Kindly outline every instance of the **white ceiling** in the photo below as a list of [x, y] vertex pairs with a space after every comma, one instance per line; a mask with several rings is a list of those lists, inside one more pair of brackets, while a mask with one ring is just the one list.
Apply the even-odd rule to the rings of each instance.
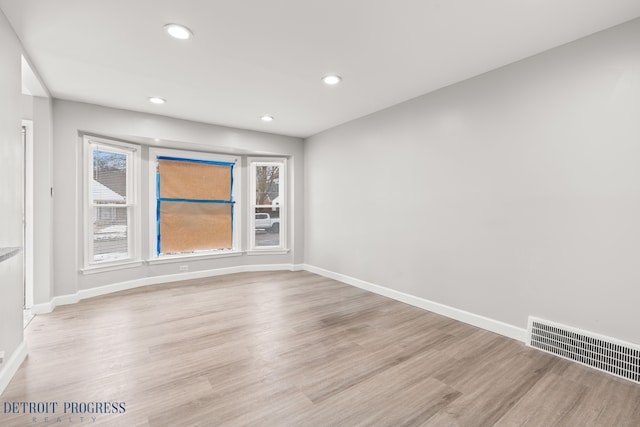
[[[640, 0], [237, 0], [0, 0], [0, 6], [17, 32], [31, 60], [54, 97], [272, 133], [306, 137], [323, 130], [640, 16]], [[196, 35], [189, 41], [173, 40], [163, 32], [163, 25], [174, 22], [184, 24]], [[323, 74], [339, 73], [344, 81], [337, 87], [326, 87], [320, 80]], [[146, 98], [157, 95], [169, 100], [164, 106], [151, 105]], [[263, 114], [272, 114], [276, 120], [267, 124], [258, 119]]]

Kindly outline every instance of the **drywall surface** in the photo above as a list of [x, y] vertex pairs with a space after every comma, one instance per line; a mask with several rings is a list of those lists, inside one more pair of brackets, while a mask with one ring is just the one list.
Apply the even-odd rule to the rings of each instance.
[[29, 120], [33, 120], [33, 98], [31, 95], [27, 95], [23, 94], [21, 98], [22, 98], [22, 119]]
[[[23, 149], [21, 137], [22, 116], [21, 71], [21, 59], [22, 47], [2, 12], [0, 10], [0, 247], [23, 247], [22, 228], [23, 182]], [[23, 298], [23, 289], [22, 252], [0, 263], [0, 351], [5, 351], [5, 361], [11, 357], [23, 340], [22, 312]], [[0, 366], [0, 373], [4, 366]]]
[[[303, 144], [301, 139], [223, 127], [69, 101], [53, 100], [54, 118], [53, 166], [54, 174], [54, 295], [58, 296], [74, 294], [78, 291], [132, 280], [180, 273], [179, 266], [188, 264], [189, 272], [258, 264], [282, 264], [301, 263], [303, 259], [303, 230], [302, 226], [303, 204]], [[155, 264], [96, 274], [83, 274], [80, 270], [83, 264], [82, 177], [82, 149], [80, 133], [88, 133], [101, 136], [117, 138], [124, 141], [173, 148], [209, 151], [223, 154], [288, 156], [289, 160], [289, 179], [296, 184], [290, 194], [294, 201], [289, 207], [289, 242], [291, 250], [288, 254], [235, 257]], [[140, 229], [143, 259], [149, 256], [148, 205], [149, 189], [147, 180], [148, 172], [148, 148], [142, 150], [141, 178], [142, 188], [141, 204], [143, 221]], [[246, 173], [241, 182], [243, 201], [246, 205], [248, 183]], [[248, 218], [246, 206], [242, 209], [244, 224]], [[242, 230], [244, 244], [247, 239], [247, 231]]]
[[640, 333], [637, 303], [640, 299], [640, 119], [640, 19], [616, 27], [315, 135], [305, 141], [305, 263], [524, 328], [529, 314], [640, 344]]

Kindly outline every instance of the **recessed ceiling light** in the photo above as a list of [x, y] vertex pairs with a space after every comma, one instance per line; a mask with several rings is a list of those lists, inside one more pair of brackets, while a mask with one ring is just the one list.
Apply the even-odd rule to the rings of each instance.
[[260, 117], [261, 120], [265, 122], [270, 122], [274, 120], [274, 117], [269, 115], [264, 115]]
[[184, 40], [188, 39], [194, 34], [188, 28], [182, 25], [176, 24], [168, 24], [164, 26], [165, 31], [171, 36], [177, 39]]
[[150, 97], [148, 98], [151, 103], [158, 104], [162, 104], [166, 103], [166, 99], [158, 97]]
[[341, 82], [342, 78], [339, 75], [331, 74], [323, 77], [322, 80], [325, 84], [330, 85], [336, 85]]

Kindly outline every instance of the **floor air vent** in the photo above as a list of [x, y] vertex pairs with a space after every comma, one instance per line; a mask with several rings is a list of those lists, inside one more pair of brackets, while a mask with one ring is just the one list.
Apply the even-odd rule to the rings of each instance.
[[624, 342], [537, 318], [529, 317], [527, 344], [530, 346], [611, 374], [640, 384], [640, 346]]

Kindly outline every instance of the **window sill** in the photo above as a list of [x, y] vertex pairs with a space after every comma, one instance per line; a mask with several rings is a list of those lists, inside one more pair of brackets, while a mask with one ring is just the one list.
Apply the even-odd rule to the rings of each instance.
[[250, 256], [259, 255], [284, 255], [289, 253], [291, 251], [288, 249], [256, 249], [252, 250], [246, 251], [246, 254]]
[[175, 255], [171, 255], [155, 258], [150, 259], [145, 262], [151, 265], [175, 262], [183, 262], [187, 260], [201, 260], [221, 258], [230, 257], [241, 256], [243, 253], [240, 251], [230, 251], [226, 252], [198, 254]]
[[116, 264], [112, 264], [100, 266], [93, 266], [81, 269], [82, 274], [86, 275], [90, 274], [94, 274], [112, 271], [123, 269], [139, 267], [143, 265], [143, 261], [130, 261]]

